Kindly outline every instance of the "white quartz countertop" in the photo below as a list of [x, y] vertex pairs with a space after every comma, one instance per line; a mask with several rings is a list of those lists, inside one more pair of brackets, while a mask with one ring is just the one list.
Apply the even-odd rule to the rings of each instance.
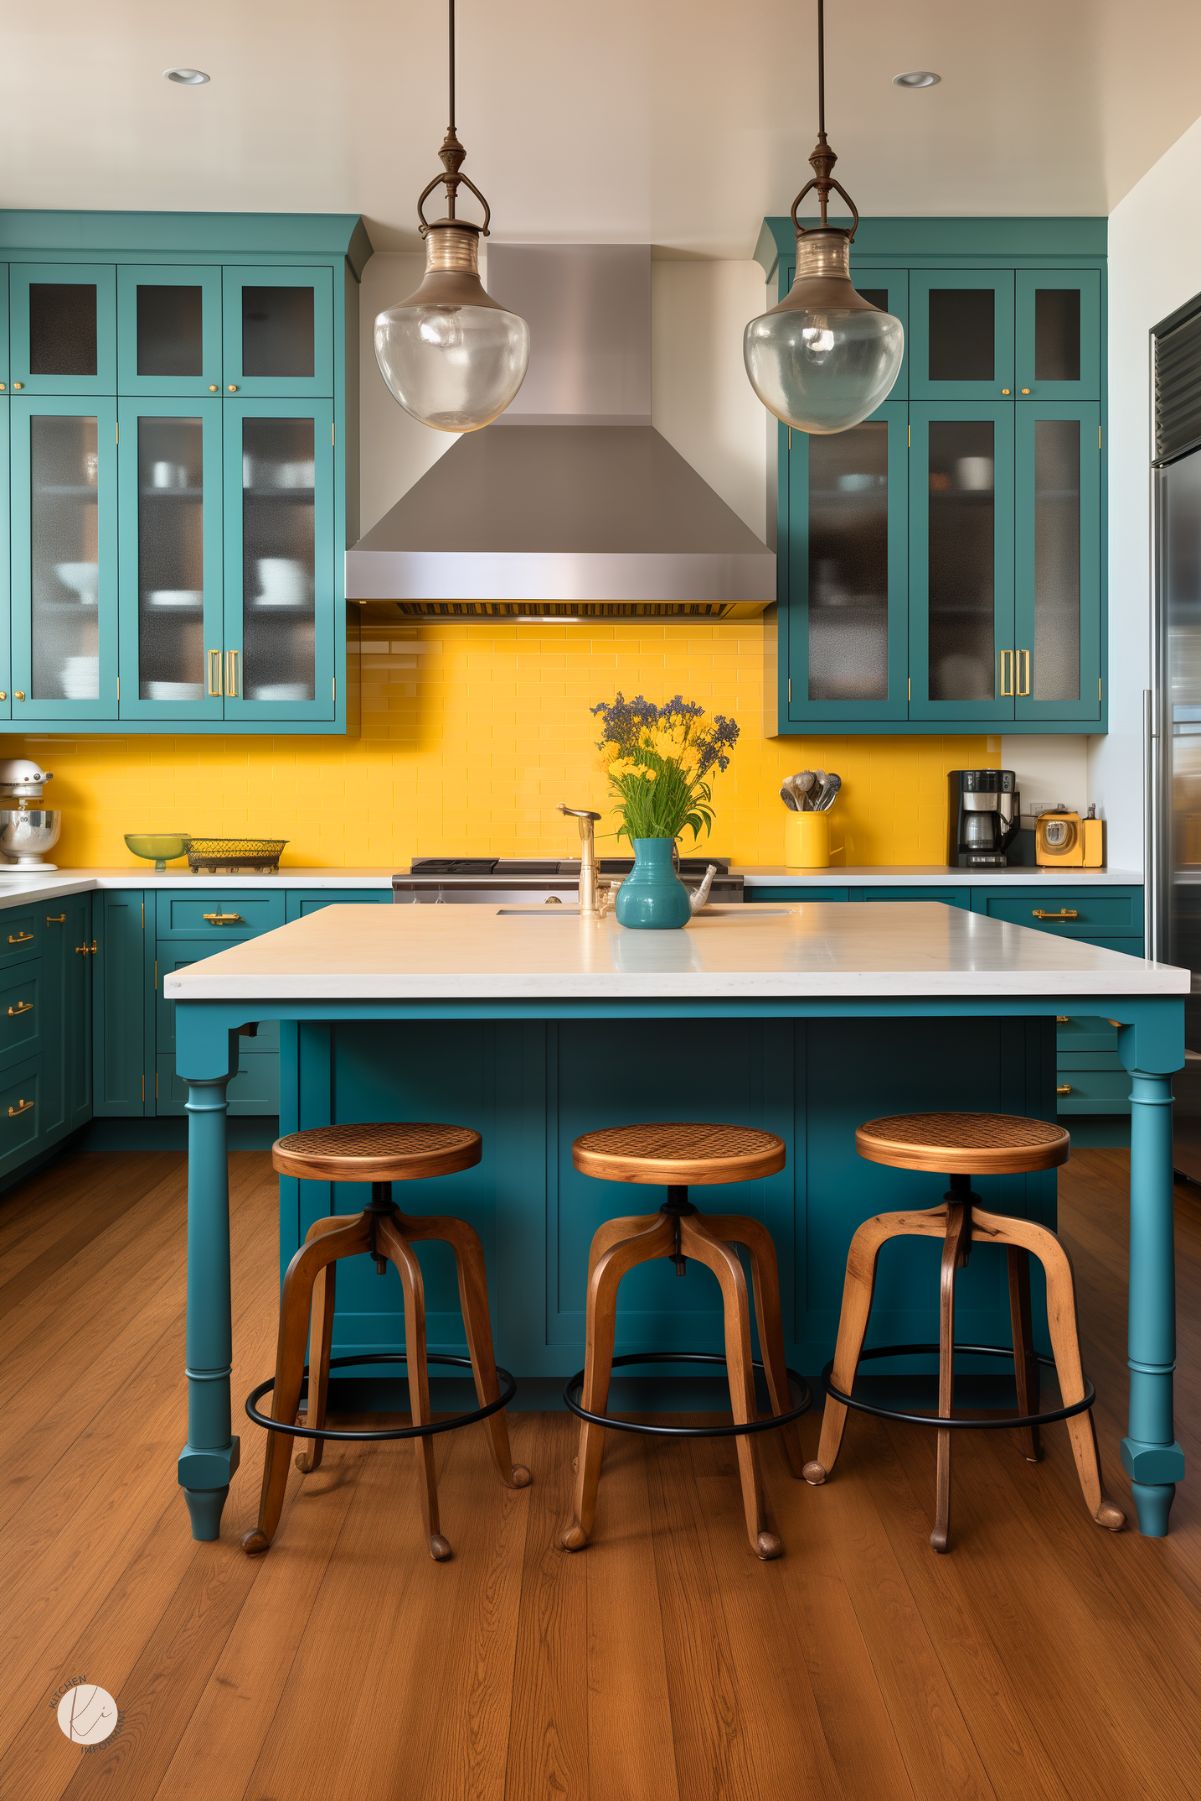
[[1170, 995], [1188, 992], [1190, 973], [934, 902], [900, 902], [885, 909], [807, 902], [707, 910], [678, 931], [625, 930], [610, 916], [580, 918], [576, 913], [488, 906], [355, 908], [335, 905], [167, 975], [163, 993], [174, 1000], [450, 1000], [787, 997], [964, 997]]
[[[392, 867], [324, 868], [287, 867], [272, 873], [194, 874], [182, 867], [156, 873], [147, 863], [116, 868], [70, 869], [24, 875], [0, 869], [0, 910], [94, 890], [213, 888], [248, 890], [279, 888], [388, 890], [394, 871]], [[954, 870], [944, 866], [860, 866], [812, 871], [773, 866], [732, 866], [750, 888], [788, 886], [811, 888], [939, 886], [960, 887], [1031, 885], [1047, 888], [1104, 885], [1141, 885], [1143, 877], [1137, 871], [1017, 868], [989, 871]]]

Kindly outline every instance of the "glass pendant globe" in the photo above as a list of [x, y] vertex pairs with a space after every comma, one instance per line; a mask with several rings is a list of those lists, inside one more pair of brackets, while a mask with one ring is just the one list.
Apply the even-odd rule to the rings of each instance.
[[816, 434], [834, 434], [862, 422], [886, 399], [897, 379], [904, 351], [904, 331], [899, 319], [874, 307], [852, 287], [849, 269], [849, 242], [844, 231], [812, 231], [797, 239], [797, 274], [789, 294], [778, 305], [749, 323], [744, 334], [744, 360], [750, 382], [763, 404], [789, 427]]
[[520, 388], [528, 365], [530, 337], [527, 321], [493, 302], [480, 281], [477, 268], [478, 240], [475, 233], [461, 228], [431, 228], [426, 275], [419, 289], [406, 301], [377, 315], [373, 343], [381, 372], [394, 397], [409, 414], [427, 426], [453, 434], [482, 429], [507, 408]]

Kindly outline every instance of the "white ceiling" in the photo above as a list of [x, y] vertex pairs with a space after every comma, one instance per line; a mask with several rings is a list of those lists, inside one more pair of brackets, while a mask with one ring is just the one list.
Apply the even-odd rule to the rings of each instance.
[[[15, 207], [363, 212], [378, 247], [412, 246], [415, 196], [433, 172], [445, 116], [445, 11], [437, 0], [209, 0], [183, 8], [172, 0], [29, 0], [7, 7], [0, 70], [0, 204]], [[521, 239], [648, 241], [671, 253], [748, 256], [763, 213], [785, 212], [804, 177], [815, 132], [815, 0], [459, 0], [459, 124], [471, 173], [493, 201], [496, 234]], [[827, 0], [828, 127], [844, 181], [865, 214], [1107, 213], [1201, 111], [1201, 4], [1192, 0], [867, 0]], [[943, 84], [907, 93], [890, 85], [893, 73], [918, 66], [938, 69]], [[213, 82], [195, 90], [165, 83], [160, 71], [178, 63], [206, 68]]]

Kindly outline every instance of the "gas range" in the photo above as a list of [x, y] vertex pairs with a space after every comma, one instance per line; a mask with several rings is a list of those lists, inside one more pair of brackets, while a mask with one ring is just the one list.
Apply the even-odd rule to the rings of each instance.
[[[448, 903], [505, 905], [533, 899], [570, 904], [578, 900], [579, 859], [513, 859], [486, 857], [434, 857], [415, 858], [408, 870], [392, 876], [393, 902], [404, 904]], [[726, 905], [743, 901], [743, 877], [730, 873], [729, 858], [687, 856], [679, 858], [679, 874], [688, 885], [698, 885], [711, 862], [717, 869], [710, 900]], [[622, 877], [632, 869], [632, 857], [598, 857], [600, 879]]]

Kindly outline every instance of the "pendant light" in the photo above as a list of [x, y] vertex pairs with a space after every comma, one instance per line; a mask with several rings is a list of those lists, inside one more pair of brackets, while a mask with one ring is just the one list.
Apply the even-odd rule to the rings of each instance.
[[[745, 327], [744, 358], [750, 382], [764, 405], [788, 426], [818, 435], [841, 432], [867, 418], [888, 396], [900, 370], [904, 344], [903, 324], [891, 314], [879, 310], [855, 290], [850, 279], [850, 249], [860, 218], [850, 195], [832, 173], [836, 159], [825, 132], [824, 0], [818, 0], [818, 140], [809, 160], [814, 173], [792, 204], [791, 217], [796, 236], [796, 275], [787, 297]], [[852, 214], [849, 231], [828, 225], [829, 193], [838, 193]], [[818, 195], [820, 226], [806, 229], [798, 221], [798, 208], [812, 189]]]
[[[460, 433], [485, 427], [509, 406], [524, 380], [529, 354], [529, 328], [525, 320], [504, 308], [486, 292], [479, 275], [479, 238], [489, 235], [490, 207], [482, 192], [460, 169], [466, 154], [457, 136], [455, 118], [455, 0], [449, 0], [449, 123], [439, 154], [444, 170], [430, 181], [418, 200], [419, 229], [427, 248], [426, 272], [419, 288], [403, 302], [378, 314], [374, 329], [375, 352], [384, 380], [401, 406], [422, 423], [445, 432]], [[457, 217], [458, 190], [465, 187], [484, 208], [480, 224]], [[426, 221], [424, 204], [440, 182], [445, 188], [446, 216]]]

